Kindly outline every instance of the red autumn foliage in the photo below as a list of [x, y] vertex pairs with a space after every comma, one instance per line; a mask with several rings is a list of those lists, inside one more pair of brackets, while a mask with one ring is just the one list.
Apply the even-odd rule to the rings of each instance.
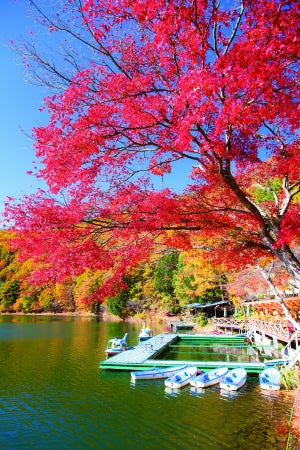
[[[134, 1], [70, 0], [61, 15], [51, 17], [44, 14], [43, 20], [52, 34], [73, 36], [72, 50], [68, 47], [62, 66], [49, 65], [41, 55], [34, 55], [38, 64], [62, 81], [64, 88], [46, 99], [45, 104], [50, 114], [49, 124], [34, 129], [36, 154], [43, 166], [38, 175], [48, 183], [49, 193], [38, 193], [17, 204], [9, 203], [6, 214], [13, 221], [18, 237], [16, 242], [24, 258], [31, 256], [43, 264], [34, 276], [37, 283], [81, 273], [87, 266], [93, 269], [112, 268], [114, 275], [103, 288], [102, 296], [112, 291], [125, 271], [147, 257], [157, 242], [188, 249], [198, 234], [214, 239], [215, 245], [210, 247], [211, 256], [237, 268], [245, 267], [265, 255], [278, 259], [289, 272], [296, 285], [300, 286], [300, 265], [292, 247], [298, 243], [299, 187], [299, 114], [297, 74], [299, 70], [299, 2], [282, 0], [208, 1]], [[179, 195], [167, 189], [158, 192], [152, 185], [156, 177], [172, 172], [175, 165], [189, 163], [192, 177], [186, 183], [186, 190]], [[258, 185], [267, 191], [269, 179], [281, 179], [280, 191], [258, 204], [253, 189]], [[38, 2], [32, 1], [33, 7], [40, 13]], [[71, 74], [66, 63], [73, 61]]]

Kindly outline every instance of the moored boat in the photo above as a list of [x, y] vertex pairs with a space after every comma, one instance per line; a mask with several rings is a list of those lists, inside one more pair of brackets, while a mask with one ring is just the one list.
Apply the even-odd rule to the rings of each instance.
[[163, 367], [159, 368], [159, 367], [147, 370], [145, 370], [135, 371], [131, 372], [131, 381], [134, 382], [138, 380], [155, 379], [159, 379], [168, 378], [172, 376], [178, 372], [183, 370], [184, 369], [189, 367], [187, 366], [175, 366], [171, 367]]
[[177, 389], [182, 387], [188, 384], [192, 378], [196, 376], [198, 370], [196, 366], [189, 366], [177, 372], [175, 372], [177, 373], [165, 380], [165, 386], [170, 388]]
[[202, 388], [211, 386], [216, 384], [220, 382], [223, 377], [228, 373], [228, 368], [226, 367], [222, 367], [220, 368], [214, 369], [209, 371], [205, 373], [203, 373], [191, 379], [190, 382], [191, 386], [198, 388]]
[[128, 347], [127, 340], [128, 333], [125, 333], [124, 337], [122, 338], [116, 337], [109, 340], [105, 352], [107, 356], [111, 356], [120, 353], [129, 349]]
[[243, 368], [237, 368], [230, 371], [224, 376], [220, 382], [220, 388], [224, 390], [231, 391], [235, 391], [239, 389], [245, 384], [247, 377], [247, 373], [245, 369]]
[[290, 359], [286, 358], [280, 358], [278, 359], [273, 359], [269, 360], [265, 359], [264, 362], [265, 366], [267, 366], [272, 367], [270, 366], [286, 365], [290, 363]]
[[153, 336], [153, 332], [149, 327], [148, 329], [143, 321], [141, 332], [140, 330], [138, 337], [139, 342], [143, 342], [143, 341], [147, 340]]
[[274, 367], [268, 367], [262, 371], [259, 377], [260, 379], [260, 387], [265, 390], [272, 390], [272, 391], [276, 390], [280, 390], [281, 374], [279, 370]]

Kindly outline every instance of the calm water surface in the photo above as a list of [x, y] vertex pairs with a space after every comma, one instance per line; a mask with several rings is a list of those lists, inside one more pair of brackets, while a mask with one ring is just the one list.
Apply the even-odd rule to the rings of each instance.
[[169, 360], [201, 361], [245, 362], [262, 362], [266, 359], [270, 359], [255, 346], [243, 344], [237, 344], [239, 345], [215, 343], [214, 345], [203, 344], [201, 341], [194, 340], [191, 342], [183, 340], [178, 343], [169, 346], [169, 351], [163, 355], [160, 359]]
[[[123, 323], [107, 323], [88, 318], [62, 318], [27, 316], [0, 316], [0, 449], [142, 449], [146, 450], [181, 449], [221, 450], [225, 449], [250, 450], [277, 450], [286, 448], [287, 429], [293, 398], [282, 393], [265, 394], [260, 391], [256, 377], [249, 378], [245, 387], [237, 393], [230, 396], [224, 395], [216, 387], [201, 391], [186, 387], [178, 391], [166, 391], [162, 380], [150, 381], [141, 381], [135, 385], [130, 384], [130, 374], [125, 372], [102, 370], [98, 369], [99, 361], [105, 358], [104, 351], [108, 338], [129, 332], [128, 345], [135, 345], [141, 324]], [[293, 436], [288, 449], [300, 449], [300, 442]], [[166, 331], [161, 327], [153, 328], [155, 333]]]

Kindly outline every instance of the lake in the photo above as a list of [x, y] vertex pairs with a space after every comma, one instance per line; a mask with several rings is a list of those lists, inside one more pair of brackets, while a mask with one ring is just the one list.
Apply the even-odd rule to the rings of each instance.
[[[165, 390], [163, 380], [140, 381], [134, 385], [130, 383], [130, 372], [99, 370], [99, 362], [105, 358], [104, 350], [108, 339], [129, 332], [128, 345], [136, 345], [141, 323], [128, 323], [104, 322], [87, 317], [23, 316], [0, 316], [0, 449], [102, 449], [185, 450], [193, 448], [207, 450], [235, 449], [240, 450], [273, 450], [286, 449], [287, 429], [294, 397], [281, 392], [264, 393], [259, 389], [257, 376], [250, 376], [245, 386], [238, 393], [222, 396], [218, 387], [211, 387], [204, 391], [196, 391], [187, 386], [176, 392]], [[295, 436], [290, 436], [289, 450], [300, 449], [300, 443]], [[151, 326], [155, 334], [166, 331], [162, 325]]]

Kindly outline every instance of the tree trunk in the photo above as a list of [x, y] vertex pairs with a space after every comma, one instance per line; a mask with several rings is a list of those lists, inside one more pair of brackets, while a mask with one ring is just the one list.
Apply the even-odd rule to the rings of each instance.
[[273, 249], [273, 253], [276, 255], [288, 272], [291, 275], [294, 287], [299, 291], [300, 291], [300, 264], [290, 249], [286, 247], [282, 247], [284, 248]]
[[269, 217], [267, 213], [262, 211], [261, 208], [248, 198], [238, 184], [236, 180], [232, 175], [229, 162], [224, 165], [222, 159], [217, 157], [220, 174], [223, 180], [227, 185], [235, 194], [243, 206], [252, 214], [257, 218], [260, 224], [260, 230], [259, 232], [263, 243], [271, 252], [275, 257], [279, 259], [292, 278], [295, 287], [300, 291], [300, 262], [289, 247], [286, 245], [277, 248], [275, 247], [276, 237], [280, 230], [279, 225], [283, 218], [278, 216], [276, 220]]
[[300, 331], [300, 324], [296, 321], [295, 321], [290, 312], [286, 306], [283, 299], [283, 295], [278, 291], [271, 278], [270, 271], [265, 271], [261, 266], [257, 266], [260, 272], [265, 280], [268, 284], [271, 292], [275, 299], [281, 305], [285, 318], [293, 325], [296, 330]]

